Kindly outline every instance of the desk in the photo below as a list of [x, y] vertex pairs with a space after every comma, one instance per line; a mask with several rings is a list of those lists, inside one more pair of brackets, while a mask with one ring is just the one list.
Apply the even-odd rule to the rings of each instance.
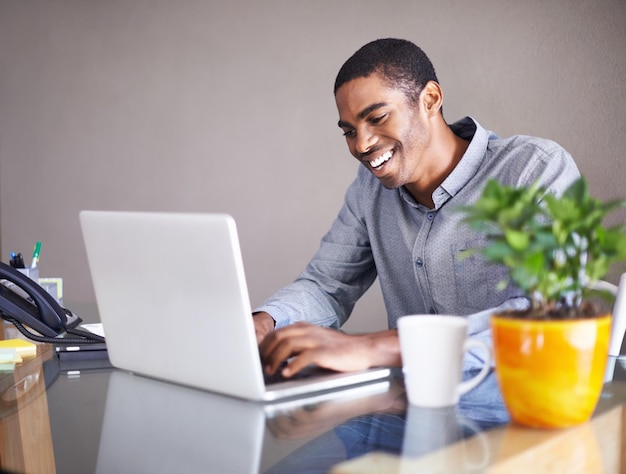
[[455, 409], [431, 410], [408, 409], [401, 379], [393, 379], [390, 384], [367, 396], [353, 397], [270, 412], [265, 406], [145, 378], [108, 368], [83, 370], [79, 373], [62, 370], [50, 348], [41, 344], [38, 356], [19, 366], [14, 373], [0, 375], [0, 461], [4, 470], [29, 473], [177, 473], [332, 472], [340, 474], [370, 472], [527, 472], [532, 465], [534, 474], [550, 468], [554, 472], [626, 472], [626, 429], [626, 359], [614, 364], [614, 381], [607, 383], [593, 421], [569, 430], [546, 431], [526, 429], [508, 424], [508, 416], [500, 400], [494, 375], [463, 398]]

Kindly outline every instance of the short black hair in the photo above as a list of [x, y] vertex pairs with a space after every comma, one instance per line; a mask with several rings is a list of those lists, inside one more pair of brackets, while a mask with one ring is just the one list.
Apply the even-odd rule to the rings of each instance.
[[415, 102], [427, 82], [432, 81], [438, 82], [435, 70], [430, 60], [420, 47], [407, 40], [390, 38], [386, 38], [373, 41], [363, 46], [350, 57], [342, 66], [335, 80], [334, 93], [345, 83], [357, 78], [366, 77], [374, 73], [380, 74], [389, 85], [401, 89], [409, 99]]

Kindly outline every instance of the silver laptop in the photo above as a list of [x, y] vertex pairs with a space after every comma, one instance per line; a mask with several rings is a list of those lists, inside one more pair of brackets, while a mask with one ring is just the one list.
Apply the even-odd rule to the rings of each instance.
[[168, 381], [251, 400], [272, 401], [289, 397], [299, 397], [322, 391], [372, 382], [390, 376], [389, 368], [379, 368], [347, 373], [329, 373], [269, 384], [265, 383], [251, 315], [251, 310], [235, 222], [231, 216], [224, 214], [169, 213], [105, 211], [81, 211], [80, 220], [99, 312], [105, 334], [110, 361], [117, 368]]

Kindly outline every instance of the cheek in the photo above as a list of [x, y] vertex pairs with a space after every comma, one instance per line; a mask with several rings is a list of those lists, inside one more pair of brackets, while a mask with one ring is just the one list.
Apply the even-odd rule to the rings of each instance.
[[421, 128], [413, 127], [405, 130], [405, 140], [407, 147], [418, 150], [425, 148], [427, 140], [425, 133]]

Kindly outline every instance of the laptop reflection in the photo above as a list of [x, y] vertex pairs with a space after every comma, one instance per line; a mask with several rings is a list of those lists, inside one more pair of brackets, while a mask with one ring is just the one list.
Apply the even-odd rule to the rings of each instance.
[[[157, 473], [181, 472], [255, 473], [264, 470], [263, 464], [271, 465], [279, 459], [263, 457], [264, 445], [275, 446], [284, 437], [275, 432], [277, 426], [286, 427], [285, 423], [304, 410], [317, 428], [307, 434], [311, 437], [318, 435], [320, 427], [329, 428], [345, 419], [336, 413], [342, 407], [350, 407], [350, 416], [355, 416], [356, 400], [370, 399], [359, 411], [372, 409], [371, 403], [377, 403], [390, 386], [389, 380], [367, 384], [361, 387], [318, 395], [304, 399], [285, 400], [280, 403], [266, 404], [238, 399], [120, 371], [113, 371], [110, 378], [96, 468], [96, 473], [107, 474], [112, 472]], [[332, 418], [327, 424], [323, 419], [325, 414]]]
[[114, 370], [110, 379], [96, 468], [97, 473], [127, 472], [140, 473], [191, 473], [198, 472], [249, 473], [258, 472], [261, 455], [265, 417], [262, 405]]

